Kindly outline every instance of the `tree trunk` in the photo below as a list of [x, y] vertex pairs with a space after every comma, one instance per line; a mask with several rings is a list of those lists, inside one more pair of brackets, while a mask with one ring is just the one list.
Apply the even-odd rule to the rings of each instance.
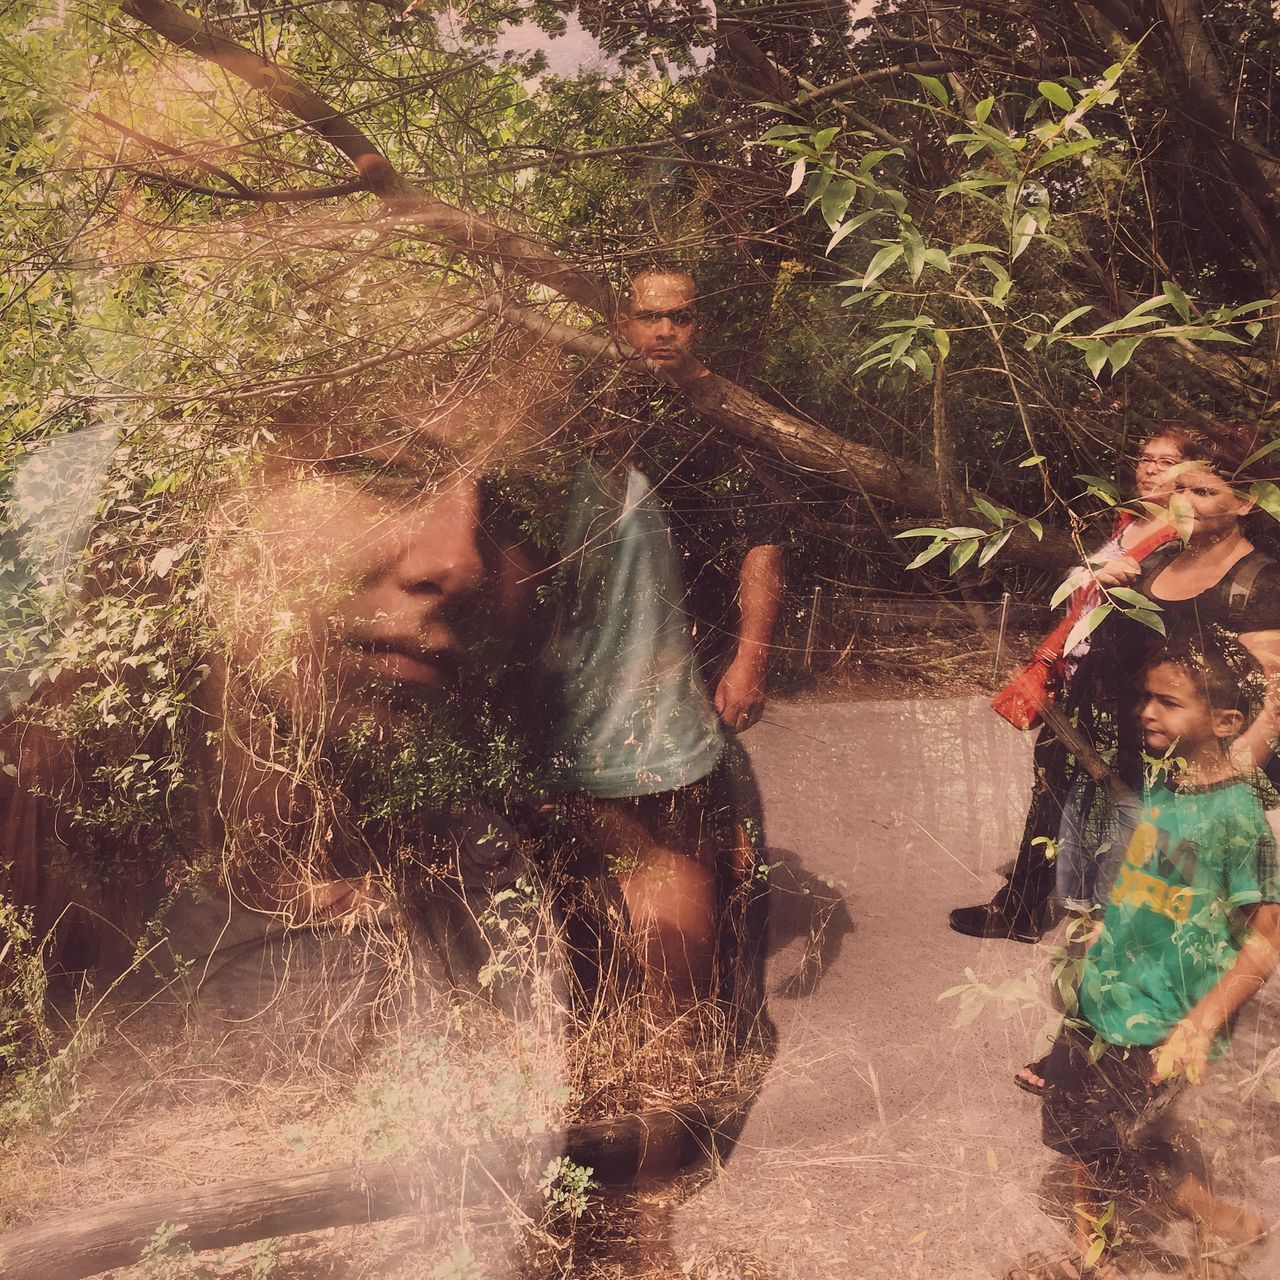
[[[198, 1251], [332, 1227], [365, 1224], [422, 1211], [433, 1203], [429, 1168], [407, 1160], [386, 1160], [367, 1165], [348, 1164], [311, 1172], [237, 1180], [179, 1194], [124, 1200], [98, 1209], [66, 1213], [0, 1237], [0, 1273], [8, 1280], [75, 1280], [135, 1262], [161, 1226], [179, 1225], [181, 1241]], [[466, 1179], [465, 1196], [470, 1204], [519, 1187], [499, 1187], [504, 1172], [520, 1167], [521, 1157], [540, 1148], [549, 1160], [560, 1154], [593, 1171], [593, 1178], [605, 1188], [626, 1188], [640, 1178], [668, 1176], [728, 1152], [751, 1099], [738, 1095], [716, 1102], [627, 1115], [582, 1124], [531, 1141], [505, 1140], [482, 1145], [473, 1152], [473, 1163], [487, 1174]]]

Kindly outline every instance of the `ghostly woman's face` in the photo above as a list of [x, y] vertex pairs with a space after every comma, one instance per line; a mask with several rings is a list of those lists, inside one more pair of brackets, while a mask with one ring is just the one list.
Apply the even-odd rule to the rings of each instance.
[[374, 435], [345, 430], [341, 422], [287, 432], [269, 452], [265, 479], [240, 499], [238, 517], [211, 572], [214, 617], [238, 672], [294, 717], [322, 718], [327, 727], [348, 725], [364, 714], [382, 720], [416, 707], [437, 707], [475, 697], [499, 674], [532, 609], [534, 558], [510, 511], [503, 511], [493, 467], [501, 460], [502, 434], [465, 428], [459, 414], [441, 413], [408, 427], [403, 423]]
[[1176, 474], [1174, 469], [1185, 460], [1180, 441], [1173, 437], [1157, 435], [1147, 440], [1143, 445], [1135, 465], [1135, 486], [1138, 498], [1143, 501], [1163, 505], [1167, 504], [1176, 487]]

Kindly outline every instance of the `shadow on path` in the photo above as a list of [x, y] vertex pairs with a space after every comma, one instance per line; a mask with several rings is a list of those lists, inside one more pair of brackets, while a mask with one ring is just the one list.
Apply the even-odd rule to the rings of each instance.
[[810, 997], [839, 957], [845, 939], [855, 928], [846, 900], [830, 882], [806, 870], [798, 854], [790, 850], [770, 847], [764, 858], [770, 867], [769, 924], [769, 955], [774, 956], [793, 943], [800, 943], [800, 959], [792, 971], [775, 979], [771, 994], [790, 999]]

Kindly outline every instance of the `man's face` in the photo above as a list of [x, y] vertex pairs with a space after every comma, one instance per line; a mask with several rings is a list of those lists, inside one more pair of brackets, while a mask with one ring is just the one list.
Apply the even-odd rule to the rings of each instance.
[[534, 559], [510, 512], [502, 511], [491, 466], [501, 442], [478, 438], [454, 416], [442, 413], [433, 420], [371, 435], [346, 433], [340, 424], [288, 433], [268, 460], [268, 477], [247, 501], [223, 563], [217, 566], [214, 598], [234, 661], [269, 697], [299, 715], [318, 717], [327, 729], [342, 728], [369, 712], [380, 723], [415, 708], [439, 708], [474, 698], [499, 672], [532, 606]]
[[678, 378], [692, 371], [697, 365], [693, 350], [697, 327], [695, 288], [692, 278], [681, 273], [651, 273], [638, 276], [633, 282], [630, 309], [618, 324], [622, 335], [644, 359], [661, 371]]

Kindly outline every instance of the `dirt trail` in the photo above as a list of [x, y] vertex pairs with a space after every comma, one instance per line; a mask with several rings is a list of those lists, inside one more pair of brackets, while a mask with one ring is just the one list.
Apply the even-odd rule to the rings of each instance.
[[[1003, 1276], [1010, 1262], [1033, 1248], [1065, 1244], [1064, 1223], [1044, 1211], [1065, 1166], [1039, 1143], [1038, 1102], [1013, 1088], [1011, 1074], [1031, 1056], [1050, 1011], [1048, 1005], [1003, 1017], [993, 1008], [957, 1030], [957, 1000], [938, 1001], [941, 993], [972, 975], [994, 985], [1029, 975], [1042, 984], [1049, 966], [1043, 948], [965, 938], [947, 929], [948, 908], [987, 899], [1016, 847], [1030, 782], [1030, 737], [1003, 725], [981, 698], [773, 704], [764, 723], [745, 738], [760, 778], [775, 870], [775, 951], [770, 962], [771, 1012], [781, 1034], [780, 1053], [738, 1150], [720, 1179], [680, 1214], [680, 1242], [686, 1258], [700, 1258], [708, 1276], [745, 1274], [746, 1257], [767, 1258], [775, 1277], [960, 1280]], [[1238, 1084], [1278, 1041], [1280, 979], [1241, 1020], [1233, 1056], [1190, 1104], [1202, 1110], [1206, 1154], [1222, 1163], [1225, 1190], [1253, 1203], [1271, 1223], [1280, 1219], [1280, 1108], [1266, 1087], [1242, 1103]], [[802, 932], [816, 911], [829, 919], [825, 966], [810, 994], [789, 998], [780, 993], [803, 960]], [[1280, 1273], [1274, 1256], [1258, 1259], [1251, 1276]]]

